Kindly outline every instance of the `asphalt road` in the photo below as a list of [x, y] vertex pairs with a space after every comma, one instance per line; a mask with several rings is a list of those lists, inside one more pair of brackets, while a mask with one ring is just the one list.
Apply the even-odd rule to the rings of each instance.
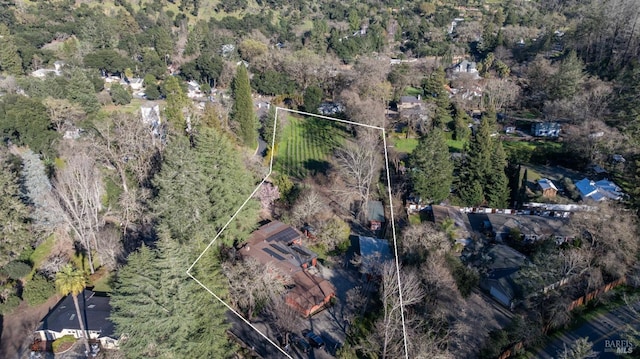
[[[620, 307], [609, 312], [600, 315], [579, 327], [571, 331], [562, 334], [562, 336], [548, 343], [546, 347], [536, 352], [536, 358], [547, 359], [552, 359], [557, 357], [558, 352], [563, 350], [565, 344], [569, 347], [576, 339], [587, 337], [593, 344], [593, 350], [599, 353], [598, 358], [602, 359], [615, 358], [623, 358], [628, 355], [620, 354], [616, 354], [615, 349], [604, 347], [608, 344], [611, 345], [613, 341], [622, 339], [621, 336], [628, 324], [640, 331], [640, 300], [630, 304]], [[640, 350], [640, 348], [636, 348], [633, 350]]]

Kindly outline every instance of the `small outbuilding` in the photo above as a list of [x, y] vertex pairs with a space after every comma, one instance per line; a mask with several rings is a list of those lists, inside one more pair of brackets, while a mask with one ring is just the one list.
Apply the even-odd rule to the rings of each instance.
[[543, 197], [548, 198], [552, 198], [556, 196], [558, 189], [552, 181], [546, 178], [543, 178], [537, 181], [538, 186], [542, 192]]
[[367, 221], [369, 224], [370, 230], [375, 231], [380, 230], [385, 222], [384, 207], [381, 201], [369, 201], [367, 207]]

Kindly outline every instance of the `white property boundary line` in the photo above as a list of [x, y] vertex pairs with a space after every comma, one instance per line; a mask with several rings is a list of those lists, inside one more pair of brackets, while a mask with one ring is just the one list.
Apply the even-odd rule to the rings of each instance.
[[[400, 278], [398, 250], [391, 188], [390, 173], [386, 137], [386, 132], [384, 128], [330, 117], [316, 114], [279, 107], [275, 107], [274, 128], [272, 139], [271, 148], [275, 148], [275, 140], [278, 121], [278, 112], [279, 110], [348, 124], [366, 127], [382, 131], [383, 144], [386, 169], [387, 184], [391, 217], [392, 231], [396, 264], [396, 274], [398, 283], [402, 325], [405, 354], [405, 358], [408, 359], [408, 347], [406, 331], [401, 279]], [[269, 170], [266, 176], [257, 186], [251, 194], [231, 217], [218, 233], [186, 271], [186, 274], [194, 280], [208, 292], [225, 306], [287, 357], [293, 359], [292, 357], [229, 305], [190, 273], [193, 268], [242, 210], [251, 199], [272, 174], [273, 170], [274, 151], [271, 151], [269, 166]]]

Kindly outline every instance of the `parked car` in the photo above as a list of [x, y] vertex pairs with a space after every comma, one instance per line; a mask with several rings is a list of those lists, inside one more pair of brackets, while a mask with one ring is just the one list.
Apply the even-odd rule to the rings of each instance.
[[310, 352], [311, 348], [311, 347], [307, 341], [303, 338], [298, 336], [298, 335], [292, 333], [289, 338], [291, 343], [292, 343], [295, 348], [302, 353], [306, 353]]
[[318, 335], [313, 332], [313, 331], [306, 329], [302, 331], [303, 335], [314, 348], [323, 348], [325, 344], [324, 340]]

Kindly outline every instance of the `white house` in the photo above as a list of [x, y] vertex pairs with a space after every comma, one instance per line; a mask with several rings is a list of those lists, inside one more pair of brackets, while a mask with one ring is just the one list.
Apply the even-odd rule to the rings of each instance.
[[200, 85], [194, 80], [192, 80], [188, 82], [188, 89], [187, 96], [192, 99], [202, 97], [203, 94], [201, 90]]
[[132, 78], [128, 80], [129, 85], [133, 91], [138, 91], [142, 90], [143, 86], [144, 79], [142, 78]]
[[[85, 290], [79, 296], [78, 301], [81, 307], [80, 312], [90, 339], [98, 340], [104, 348], [113, 349], [118, 347], [118, 339], [115, 335], [114, 330], [114, 325], [109, 319], [111, 308], [109, 302], [109, 297], [103, 296], [99, 296], [95, 293], [89, 290]], [[44, 318], [35, 333], [42, 341], [52, 341], [67, 335], [71, 335], [78, 339], [82, 338], [86, 335], [80, 328], [74, 303], [72, 298], [69, 294], [59, 302]]]

